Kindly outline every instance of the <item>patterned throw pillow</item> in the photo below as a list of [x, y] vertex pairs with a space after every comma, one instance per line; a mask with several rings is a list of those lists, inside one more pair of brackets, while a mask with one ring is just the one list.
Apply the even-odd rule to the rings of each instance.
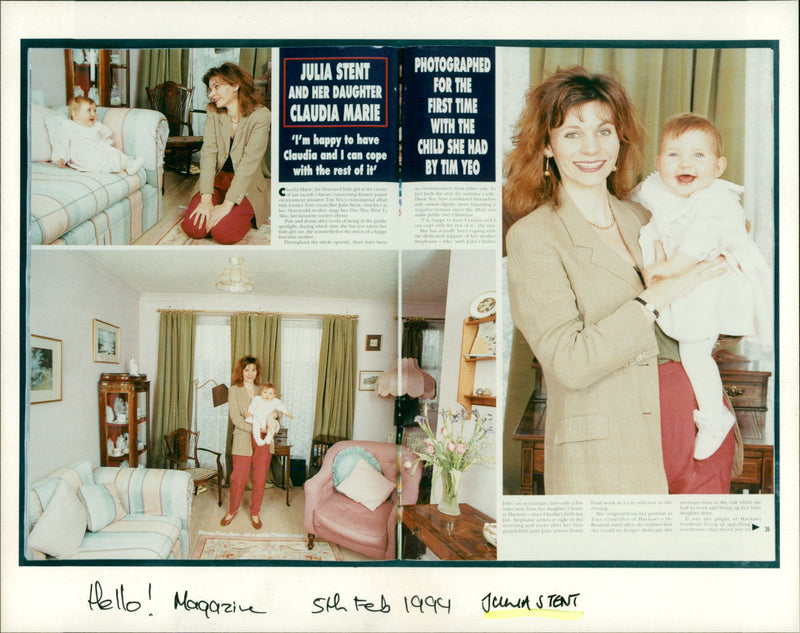
[[380, 474], [381, 470], [379, 462], [371, 453], [364, 448], [359, 446], [351, 446], [339, 452], [334, 459], [333, 466], [333, 479], [334, 487], [336, 487], [349, 476], [354, 467], [359, 460], [365, 460], [373, 466]]
[[372, 511], [384, 503], [396, 488], [396, 484], [389, 481], [364, 459], [359, 459], [346, 479], [341, 482], [335, 489]]
[[86, 509], [87, 517], [87, 526], [90, 531], [97, 532], [111, 523], [125, 517], [125, 512], [113, 483], [107, 484], [90, 484], [80, 486], [79, 495]]

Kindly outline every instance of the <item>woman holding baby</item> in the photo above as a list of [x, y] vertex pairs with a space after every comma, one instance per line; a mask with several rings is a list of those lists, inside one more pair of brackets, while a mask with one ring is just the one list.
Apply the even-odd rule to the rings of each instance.
[[250, 510], [250, 519], [254, 529], [261, 529], [262, 525], [260, 513], [271, 456], [268, 444], [260, 445], [254, 440], [252, 423], [248, 421], [250, 404], [260, 391], [259, 387], [262, 379], [262, 366], [258, 359], [252, 356], [244, 356], [234, 364], [229, 392], [229, 417], [233, 426], [232, 443], [232, 455], [233, 469], [230, 479], [230, 493], [229, 512], [221, 519], [221, 526], [227, 526], [232, 522], [238, 512], [244, 493], [246, 485], [252, 474], [252, 488]]
[[641, 169], [644, 130], [622, 86], [612, 78], [574, 67], [560, 70], [530, 90], [505, 167], [504, 210], [506, 225], [514, 222], [507, 234], [509, 290], [513, 321], [527, 341], [544, 372], [548, 390], [545, 442], [545, 489], [547, 494], [596, 494], [725, 493], [729, 490], [734, 451], [733, 430], [710, 459], [694, 461], [693, 390], [680, 363], [677, 343], [662, 333], [655, 323], [659, 311], [705, 282], [723, 274], [720, 259], [698, 263], [679, 275], [653, 279], [647, 286], [638, 235], [651, 214], [641, 205], [625, 201]]

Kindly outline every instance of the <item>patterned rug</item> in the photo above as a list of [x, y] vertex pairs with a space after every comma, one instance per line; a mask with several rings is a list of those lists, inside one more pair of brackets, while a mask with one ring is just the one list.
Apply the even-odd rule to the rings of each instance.
[[340, 546], [316, 539], [312, 550], [307, 550], [307, 536], [267, 535], [248, 535], [200, 532], [197, 544], [191, 556], [192, 560], [296, 560], [319, 561], [342, 561], [343, 557]]
[[[181, 225], [183, 214], [179, 213], [161, 221], [136, 243], [140, 245], [164, 245], [168, 246], [185, 245], [215, 245], [214, 240], [210, 238], [198, 239], [191, 238], [182, 230]], [[263, 224], [257, 229], [250, 229], [243, 239], [239, 241], [236, 245], [269, 245], [271, 241], [271, 228], [269, 224]]]

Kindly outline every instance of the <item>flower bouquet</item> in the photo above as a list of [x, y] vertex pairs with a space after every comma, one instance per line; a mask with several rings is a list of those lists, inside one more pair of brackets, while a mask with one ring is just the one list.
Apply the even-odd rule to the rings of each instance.
[[412, 469], [412, 475], [420, 463], [433, 464], [433, 473], [432, 486], [434, 486], [438, 477], [442, 477], [442, 497], [437, 509], [442, 513], [454, 516], [460, 514], [458, 499], [458, 490], [463, 472], [470, 466], [477, 463], [492, 463], [493, 459], [487, 440], [493, 429], [489, 424], [489, 419], [474, 409], [472, 419], [464, 408], [454, 413], [450, 410], [440, 411], [439, 424], [441, 430], [438, 440], [426, 417], [418, 416], [415, 420], [423, 430], [426, 436], [415, 441], [411, 447], [417, 458], [413, 462], [407, 461], [404, 466]]

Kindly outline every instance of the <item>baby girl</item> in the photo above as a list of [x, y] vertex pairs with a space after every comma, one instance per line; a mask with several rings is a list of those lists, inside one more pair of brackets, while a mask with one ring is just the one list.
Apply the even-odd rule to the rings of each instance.
[[107, 173], [116, 173], [124, 171], [133, 176], [144, 166], [144, 159], [129, 157], [113, 146], [112, 134], [109, 128], [97, 120], [96, 103], [87, 97], [78, 96], [70, 101], [69, 108], [71, 120], [63, 122], [56, 131], [53, 138], [52, 161], [61, 168], [68, 166], [80, 171]]

